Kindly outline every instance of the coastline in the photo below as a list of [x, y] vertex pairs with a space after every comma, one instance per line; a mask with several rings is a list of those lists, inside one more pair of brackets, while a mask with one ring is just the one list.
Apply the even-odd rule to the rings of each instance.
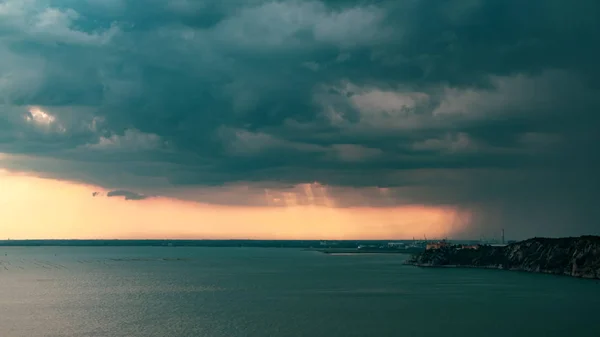
[[413, 255], [403, 264], [426, 268], [466, 268], [493, 269], [557, 275], [600, 280], [600, 237], [594, 236], [581, 236], [583, 237], [559, 238], [534, 238], [504, 246], [479, 245], [474, 247], [465, 247], [461, 245], [451, 245], [441, 241], [436, 247]]
[[303, 249], [306, 251], [311, 251], [318, 252], [323, 254], [332, 255], [359, 255], [370, 254], [374, 255], [393, 254], [400, 254], [409, 255], [422, 252], [422, 249], [361, 249], [347, 248], [349, 249], [341, 248], [312, 248], [310, 249]]

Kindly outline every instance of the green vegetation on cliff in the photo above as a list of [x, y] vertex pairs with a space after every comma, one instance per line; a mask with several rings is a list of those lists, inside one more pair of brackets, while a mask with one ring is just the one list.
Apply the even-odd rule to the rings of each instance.
[[414, 255], [408, 260], [407, 264], [426, 267], [442, 267], [447, 266], [493, 268], [567, 275], [576, 277], [593, 278], [600, 278], [600, 236], [583, 236], [568, 238], [534, 238], [501, 247], [487, 246], [483, 245], [476, 249], [460, 249], [460, 246], [450, 246], [428, 250]]

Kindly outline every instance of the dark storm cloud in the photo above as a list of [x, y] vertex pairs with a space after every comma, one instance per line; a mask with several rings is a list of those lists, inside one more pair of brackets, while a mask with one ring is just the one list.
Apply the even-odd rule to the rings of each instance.
[[[1, 162], [4, 167], [117, 188], [148, 191], [171, 185], [186, 187], [243, 183], [288, 185], [317, 181], [330, 187], [341, 205], [411, 203], [452, 205], [475, 211], [473, 233], [503, 226], [518, 235], [599, 232], [598, 215], [593, 200], [599, 200], [597, 129], [599, 123], [600, 25], [595, 15], [600, 9], [596, 0], [583, 0], [572, 3], [558, 0], [271, 1], [109, 0], [8, 0], [0, 3], [0, 152], [28, 156]], [[346, 199], [343, 187], [365, 187], [364, 198]], [[383, 199], [379, 192], [365, 192], [374, 187], [390, 188]], [[31, 112], [37, 106], [44, 114]]]

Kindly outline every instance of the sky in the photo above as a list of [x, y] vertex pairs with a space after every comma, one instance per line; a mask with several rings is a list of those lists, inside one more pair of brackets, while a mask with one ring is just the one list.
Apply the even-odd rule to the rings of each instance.
[[498, 237], [502, 228], [509, 238], [600, 234], [599, 180], [600, 72], [600, 4], [595, 0], [564, 1], [558, 0], [284, 0], [0, 0], [0, 237], [21, 238], [239, 238], [328, 239], [441, 237], [462, 238]]

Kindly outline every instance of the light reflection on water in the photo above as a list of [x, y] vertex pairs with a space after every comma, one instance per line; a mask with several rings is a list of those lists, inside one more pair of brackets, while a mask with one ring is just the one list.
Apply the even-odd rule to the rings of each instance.
[[125, 336], [129, 337], [196, 336], [210, 337], [321, 336], [456, 336], [475, 332], [481, 336], [596, 336], [600, 325], [596, 317], [600, 306], [600, 285], [595, 281], [505, 271], [465, 269], [420, 269], [402, 265], [403, 255], [333, 256], [297, 250], [240, 248], [84, 247], [46, 247], [0, 248], [0, 336], [17, 337], [56, 336]]

